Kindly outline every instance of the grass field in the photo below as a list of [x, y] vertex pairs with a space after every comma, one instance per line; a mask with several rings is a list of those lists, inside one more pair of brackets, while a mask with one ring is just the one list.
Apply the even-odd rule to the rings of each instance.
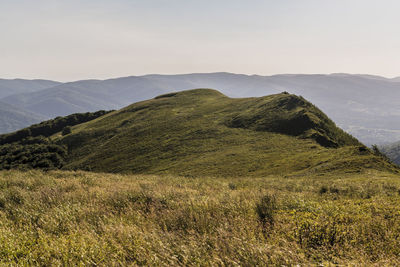
[[356, 174], [322, 174], [315, 176], [270, 176], [262, 178], [194, 178], [171, 176], [122, 175], [67, 171], [39, 172], [0, 171], [0, 263], [24, 265], [175, 265], [271, 265], [350, 264], [383, 266], [381, 265], [400, 265], [400, 179], [394, 174], [369, 170]]

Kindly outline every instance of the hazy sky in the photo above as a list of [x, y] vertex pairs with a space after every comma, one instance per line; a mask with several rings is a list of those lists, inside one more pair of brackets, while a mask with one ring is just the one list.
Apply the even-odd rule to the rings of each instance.
[[0, 0], [0, 78], [44, 78], [64, 81], [91, 78], [103, 78], [154, 73], [179, 73], [224, 71], [239, 73], [267, 75], [281, 73], [329, 73], [336, 72], [365, 73], [389, 76], [400, 76], [400, 1], [394, 0], [203, 0]]

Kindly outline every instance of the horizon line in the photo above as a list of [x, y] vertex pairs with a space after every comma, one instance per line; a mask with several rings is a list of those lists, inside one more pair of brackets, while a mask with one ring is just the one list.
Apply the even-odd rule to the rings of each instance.
[[257, 74], [253, 74], [239, 73], [223, 71], [219, 71], [215, 72], [200, 72], [178, 73], [152, 73], [137, 75], [118, 76], [106, 78], [92, 78], [73, 80], [65, 81], [48, 79], [46, 78], [0, 78], [0, 80], [13, 81], [21, 80], [30, 81], [49, 81], [63, 83], [70, 83], [82, 81], [103, 81], [116, 79], [137, 77], [137, 78], [149, 76], [171, 76], [194, 75], [199, 75], [222, 74], [227, 74], [249, 76], [269, 77], [280, 76], [296, 76], [300, 75], [305, 76], [314, 76], [318, 75], [327, 76], [362, 76], [372, 78], [382, 78], [388, 80], [393, 80], [400, 77], [400, 76], [387, 77], [387, 76], [373, 74], [363, 73], [348, 73], [344, 72], [322, 73], [279, 73], [267, 75]]

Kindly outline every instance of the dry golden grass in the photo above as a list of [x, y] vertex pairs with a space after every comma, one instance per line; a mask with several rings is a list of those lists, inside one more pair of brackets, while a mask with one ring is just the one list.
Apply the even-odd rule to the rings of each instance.
[[137, 176], [55, 171], [46, 173], [37, 171], [24, 172], [6, 171], [0, 173], [0, 264], [35, 265], [191, 265], [201, 266], [220, 265], [266, 265], [322, 264], [400, 265], [400, 179], [392, 174], [377, 172], [338, 176], [242, 178], [188, 178], [172, 176]]

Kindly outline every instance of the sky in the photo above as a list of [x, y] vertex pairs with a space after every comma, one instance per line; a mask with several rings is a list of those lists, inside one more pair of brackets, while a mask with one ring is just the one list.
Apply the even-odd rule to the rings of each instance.
[[400, 15], [400, 1], [394, 0], [183, 0], [0, 0], [0, 78], [42, 78], [63, 81], [95, 78], [102, 79], [116, 77], [157, 73], [166, 74], [204, 72], [228, 72], [265, 75], [288, 73], [335, 73], [339, 72], [372, 74], [390, 77], [400, 76]]

